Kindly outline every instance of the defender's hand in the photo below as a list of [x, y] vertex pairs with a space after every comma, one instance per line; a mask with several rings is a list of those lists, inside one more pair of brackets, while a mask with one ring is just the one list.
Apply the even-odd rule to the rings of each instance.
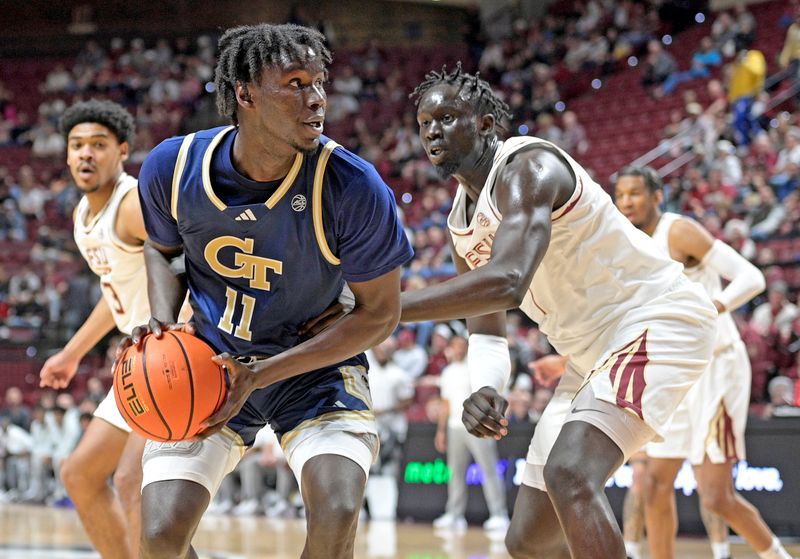
[[40, 387], [49, 387], [55, 389], [62, 389], [67, 387], [77, 372], [80, 361], [80, 359], [72, 356], [62, 350], [49, 358], [44, 364], [40, 373]]
[[558, 355], [547, 355], [528, 364], [529, 369], [533, 374], [535, 380], [540, 384], [546, 386], [550, 386], [563, 376], [566, 370], [566, 359]]
[[347, 314], [349, 313], [341, 302], [335, 301], [332, 305], [327, 308], [323, 313], [307, 321], [299, 328], [298, 332], [301, 337], [305, 339], [312, 338], [325, 330]]
[[127, 348], [133, 345], [139, 347], [145, 336], [152, 333], [157, 338], [161, 338], [164, 331], [181, 331], [193, 335], [195, 332], [194, 326], [189, 323], [180, 323], [168, 324], [151, 317], [147, 325], [143, 325], [135, 327], [130, 336], [126, 336], [121, 340], [116, 349], [116, 359], [118, 360]]
[[229, 378], [229, 385], [226, 399], [221, 408], [203, 423], [204, 429], [197, 435], [196, 439], [203, 439], [221, 430], [231, 418], [238, 413], [252, 392], [257, 388], [256, 381], [256, 376], [251, 368], [235, 360], [227, 352], [211, 358], [215, 363], [221, 366], [227, 371]]
[[479, 437], [492, 437], [499, 440], [508, 433], [508, 421], [504, 416], [508, 404], [507, 400], [497, 393], [495, 389], [487, 386], [480, 389], [464, 401], [463, 408], [462, 421], [470, 434]]

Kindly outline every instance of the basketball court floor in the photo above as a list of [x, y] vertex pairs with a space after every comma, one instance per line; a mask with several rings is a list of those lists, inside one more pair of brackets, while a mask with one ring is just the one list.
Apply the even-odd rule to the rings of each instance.
[[[501, 537], [491, 539], [481, 529], [473, 528], [461, 535], [436, 534], [430, 525], [382, 522], [364, 522], [360, 525], [356, 545], [355, 558], [363, 559], [508, 559]], [[74, 510], [20, 505], [0, 505], [0, 559], [98, 559], [98, 555], [91, 549]], [[207, 515], [202, 522], [194, 541], [202, 559], [296, 559], [300, 554], [305, 536], [304, 522], [299, 520], [276, 520], [260, 517], [240, 518]], [[681, 539], [677, 552], [677, 559], [711, 558], [710, 551], [705, 541]], [[755, 554], [742, 545], [733, 545], [733, 558], [756, 558]], [[794, 544], [789, 550], [800, 555], [800, 546]]]

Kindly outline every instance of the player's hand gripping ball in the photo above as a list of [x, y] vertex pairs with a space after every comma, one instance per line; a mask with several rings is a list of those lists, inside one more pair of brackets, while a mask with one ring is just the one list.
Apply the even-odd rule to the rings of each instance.
[[226, 400], [227, 389], [225, 373], [221, 367], [212, 360], [215, 351], [199, 338], [185, 332], [165, 330], [160, 338], [150, 334], [143, 339], [141, 344], [129, 346], [118, 360], [113, 375], [114, 392], [117, 405], [123, 417], [134, 432], [148, 439], [165, 442], [179, 441], [192, 438], [202, 430], [202, 423], [219, 409]]

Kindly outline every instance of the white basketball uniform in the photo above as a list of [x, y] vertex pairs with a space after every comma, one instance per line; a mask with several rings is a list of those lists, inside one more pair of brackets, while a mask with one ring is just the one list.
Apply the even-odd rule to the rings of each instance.
[[[751, 383], [751, 368], [748, 354], [731, 314], [726, 312], [719, 315], [717, 322], [717, 333], [713, 356], [707, 370], [681, 403], [663, 442], [655, 442], [648, 444], [646, 449], [648, 456], [659, 458], [687, 458], [695, 465], [702, 464], [706, 453], [712, 463], [723, 463], [730, 460], [739, 460], [745, 457], [744, 435], [748, 412]], [[690, 280], [700, 283], [713, 299], [723, 291], [720, 275], [701, 261], [698, 265], [683, 269]], [[663, 213], [651, 238], [665, 254], [670, 255], [668, 236], [672, 225], [683, 217], [673, 213]]]
[[[125, 334], [130, 334], [134, 327], [148, 322], [150, 315], [147, 291], [147, 279], [143, 251], [143, 247], [125, 243], [117, 236], [115, 227], [120, 205], [126, 194], [137, 188], [137, 179], [122, 172], [111, 196], [102, 210], [89, 220], [88, 215], [90, 210], [87, 198], [83, 197], [79, 203], [75, 214], [74, 237], [79, 250], [93, 272], [99, 277], [103, 296], [112, 312], [117, 328]], [[118, 411], [112, 389], [95, 411], [94, 415], [127, 432], [132, 431]]]
[[[704, 371], [711, 355], [717, 313], [703, 289], [683, 276], [681, 265], [664, 256], [646, 234], [638, 230], [616, 209], [607, 193], [566, 153], [547, 141], [531, 137], [515, 137], [504, 142], [496, 153], [493, 166], [476, 203], [471, 221], [467, 221], [467, 199], [463, 186], [459, 186], [448, 222], [457, 253], [474, 269], [489, 262], [494, 235], [503, 218], [494, 201], [493, 183], [510, 155], [529, 146], [543, 147], [558, 155], [568, 165], [577, 181], [573, 195], [563, 206], [553, 211], [550, 243], [520, 307], [539, 327], [559, 353], [569, 357], [568, 367], [539, 423], [529, 449], [523, 483], [546, 491], [542, 473], [550, 451], [565, 421], [584, 420], [603, 430], [621, 449], [626, 458], [651, 438], [662, 436], [679, 402]], [[603, 423], [605, 417], [616, 417], [614, 426]]]

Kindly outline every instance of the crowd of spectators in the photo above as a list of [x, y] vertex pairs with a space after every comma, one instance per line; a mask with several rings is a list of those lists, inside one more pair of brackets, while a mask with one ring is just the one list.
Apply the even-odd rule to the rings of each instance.
[[[641, 71], [644, 84], [656, 97], [682, 94], [682, 108], [676, 109], [664, 134], [672, 156], [694, 153], [694, 161], [665, 182], [666, 209], [690, 215], [762, 268], [768, 278], [768, 292], [736, 314], [754, 365], [753, 401], [763, 405], [766, 415], [798, 403], [795, 391], [800, 363], [800, 312], [796, 305], [800, 281], [800, 112], [789, 102], [779, 111], [767, 111], [771, 93], [763, 91], [764, 75], [742, 75], [759, 66], [755, 18], [744, 8], [717, 15], [709, 36], [701, 40], [688, 68], [681, 72], [662, 42], [653, 41], [665, 31], [657, 2], [589, 0], [550, 12], [538, 21], [511, 20], [507, 28], [494, 29], [466, 65], [499, 87], [513, 110], [509, 131], [534, 134], [559, 144], [578, 159], [592, 148], [584, 126], [567, 106], [569, 94], [563, 94], [582, 72]], [[57, 118], [71, 102], [93, 96], [109, 97], [127, 106], [136, 117], [137, 135], [131, 160], [132, 173], [157, 141], [173, 134], [217, 124], [209, 86], [214, 60], [214, 39], [204, 36], [195, 40], [161, 40], [150, 45], [139, 39], [115, 39], [105, 46], [90, 40], [73, 61], [55, 64], [42, 83], [36, 116], [18, 109], [11, 91], [0, 82], [0, 145], [29, 145], [32, 161], [14, 168], [0, 168], [0, 244], [6, 252], [0, 266], [0, 338], [17, 342], [45, 338], [53, 348], [62, 345], [84, 320], [100, 290], [80, 260], [71, 235], [71, 213], [79, 197], [63, 168], [63, 140], [57, 130]], [[327, 120], [331, 136], [372, 162], [394, 190], [417, 257], [404, 272], [404, 289], [415, 289], [451, 276], [456, 272], [448, 249], [446, 221], [454, 186], [441, 180], [427, 161], [418, 140], [406, 67], [388, 63], [391, 54], [375, 40], [347, 54], [332, 66]], [[438, 416], [438, 379], [447, 362], [451, 339], [465, 335], [462, 323], [403, 326], [372, 355], [375, 387], [385, 405], [384, 434], [390, 450], [403, 439], [404, 421], [435, 421]], [[509, 418], [514, 422], [536, 422], [553, 389], [536, 381], [529, 364], [553, 352], [545, 337], [523, 315], [511, 312], [507, 321], [514, 376], [509, 387]], [[5, 447], [5, 486], [15, 498], [59, 498], [54, 472], [62, 452], [34, 450], [11, 424], [30, 432], [13, 421], [2, 424]], [[790, 79], [800, 66], [800, 24], [786, 20], [787, 40], [779, 61]], [[282, 466], [268, 458], [270, 442], [253, 462], [271, 466], [278, 497], [267, 506], [289, 511], [289, 489], [278, 473]], [[57, 408], [45, 394], [39, 432], [57, 432]], [[20, 466], [38, 474], [36, 489], [16, 483]], [[89, 408], [84, 399], [61, 425], [72, 425]], [[639, 70], [629, 69], [631, 56], [642, 59]], [[686, 86], [695, 84], [706, 91], [700, 97]], [[393, 457], [389, 450], [382, 462], [390, 470]], [[75, 436], [53, 437], [53, 441], [75, 440]]]

